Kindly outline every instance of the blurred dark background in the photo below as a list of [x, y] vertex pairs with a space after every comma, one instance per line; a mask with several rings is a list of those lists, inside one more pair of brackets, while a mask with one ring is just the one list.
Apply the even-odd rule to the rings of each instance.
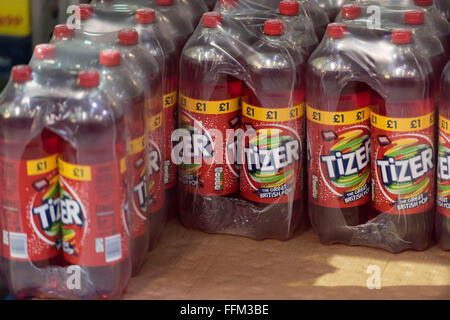
[[0, 92], [8, 80], [11, 67], [17, 64], [25, 64], [29, 62], [34, 45], [49, 41], [54, 27], [56, 24], [65, 22], [68, 16], [66, 12], [69, 5], [81, 3], [88, 3], [90, 0], [0, 0]]

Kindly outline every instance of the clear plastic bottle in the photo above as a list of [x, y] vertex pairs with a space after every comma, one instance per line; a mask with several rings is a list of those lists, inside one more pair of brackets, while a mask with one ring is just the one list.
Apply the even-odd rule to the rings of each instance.
[[[42, 117], [48, 112], [49, 102], [39, 94], [39, 86], [34, 82], [31, 67], [25, 66], [17, 66], [12, 69], [11, 80], [0, 97], [0, 173], [2, 206], [0, 217], [3, 234], [2, 249], [3, 271], [8, 283], [10, 293], [18, 299], [36, 295], [42, 283], [39, 269], [60, 264], [60, 243], [61, 221], [59, 210], [59, 188], [57, 162], [58, 140], [57, 136], [46, 128]], [[55, 51], [48, 47], [42, 48], [37, 46], [35, 57], [43, 59], [50, 58]]]
[[[274, 19], [264, 22], [264, 35], [245, 53], [248, 79], [243, 89], [242, 118], [242, 127], [244, 131], [243, 152], [244, 161], [241, 167], [240, 196], [256, 207], [259, 214], [256, 230], [256, 239], [268, 238], [288, 239], [296, 229], [300, 220], [305, 217], [303, 193], [304, 186], [303, 169], [306, 151], [304, 126], [305, 76], [305, 62], [299, 49], [283, 39], [284, 25], [281, 20]], [[269, 156], [271, 161], [267, 162]]]
[[[222, 20], [222, 15], [216, 12], [204, 14], [202, 21], [202, 29], [200, 34], [190, 40], [184, 49], [180, 64], [180, 90], [179, 113], [179, 127], [187, 130], [192, 137], [191, 143], [200, 138], [209, 140], [202, 154], [183, 154], [183, 158], [190, 157], [189, 161], [184, 161], [179, 170], [180, 204], [180, 218], [183, 224], [189, 227], [197, 228], [210, 232], [219, 232], [228, 225], [228, 218], [211, 214], [209, 204], [214, 205], [216, 199], [236, 197], [239, 193], [239, 172], [232, 160], [237, 156], [232, 154], [232, 150], [227, 150], [227, 146], [234, 141], [234, 135], [227, 134], [227, 130], [239, 128], [240, 120], [240, 102], [242, 82], [227, 73], [222, 67], [228, 65], [232, 68], [233, 58], [239, 55], [229, 43], [229, 39], [220, 27]], [[223, 138], [220, 140], [211, 132], [219, 130]], [[229, 47], [231, 51], [226, 54], [219, 49], [224, 46]], [[185, 153], [189, 153], [186, 148]]]
[[442, 74], [441, 83], [441, 90], [442, 94], [440, 102], [439, 113], [439, 138], [438, 161], [437, 188], [437, 201], [436, 228], [436, 232], [437, 240], [443, 250], [450, 250], [450, 202], [449, 198], [450, 180], [450, 164], [449, 160], [450, 154], [450, 73], [450, 63], [448, 63]]
[[163, 103], [164, 109], [163, 113], [164, 133], [164, 170], [165, 168], [164, 179], [166, 191], [165, 211], [169, 218], [175, 216], [178, 211], [178, 202], [169, 200], [177, 198], [177, 168], [171, 158], [171, 136], [173, 131], [177, 128], [178, 120], [178, 71], [179, 61], [178, 52], [174, 42], [165, 35], [164, 35], [156, 22], [156, 13], [154, 9], [145, 8], [137, 10], [136, 15], [137, 24], [136, 29], [139, 32], [141, 44], [159, 61], [160, 65], [164, 66], [163, 83]]
[[[343, 79], [348, 71], [347, 60], [334, 56], [338, 49], [349, 35], [345, 24], [332, 23], [327, 27], [327, 45], [315, 52], [308, 62], [307, 117], [308, 161], [310, 165], [308, 172], [309, 215], [314, 228], [319, 235], [321, 242], [326, 244], [350, 241], [352, 236], [347, 226], [354, 226], [367, 221], [371, 213], [370, 198], [370, 125], [369, 121], [371, 92], [369, 87], [356, 80], [343, 85], [335, 79]], [[358, 166], [354, 165], [348, 174], [342, 170], [335, 170], [339, 159], [358, 154], [359, 158]], [[330, 88], [329, 93], [324, 91], [324, 87]]]
[[[107, 96], [99, 87], [100, 79], [104, 80], [113, 75], [106, 67], [101, 71], [102, 76], [96, 71], [84, 71], [79, 73], [77, 93], [67, 99], [57, 113], [59, 120], [52, 128], [59, 133], [58, 148], [58, 167], [61, 189], [61, 214], [63, 225], [63, 241], [64, 259], [68, 264], [80, 266], [87, 275], [89, 282], [95, 290], [80, 298], [97, 299], [119, 299], [123, 294], [131, 274], [130, 237], [128, 230], [126, 207], [128, 195], [127, 188], [127, 169], [126, 164], [127, 150], [125, 109]], [[105, 66], [105, 60], [112, 59], [110, 55], [104, 54], [102, 61]]]

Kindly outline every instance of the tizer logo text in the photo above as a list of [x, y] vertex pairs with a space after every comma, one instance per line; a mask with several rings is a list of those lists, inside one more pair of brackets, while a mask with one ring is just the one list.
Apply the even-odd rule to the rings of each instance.
[[394, 183], [401, 183], [413, 181], [427, 174], [431, 170], [433, 169], [433, 148], [426, 148], [417, 155], [407, 160], [396, 160], [390, 157], [385, 157], [385, 159], [376, 161], [378, 167], [380, 168], [383, 184], [388, 186]]
[[328, 175], [331, 180], [336, 180], [342, 176], [350, 176], [359, 173], [367, 167], [370, 161], [370, 141], [368, 138], [361, 147], [355, 151], [350, 153], [334, 152], [332, 154], [324, 156], [320, 156], [320, 160], [326, 165]]
[[297, 140], [293, 140], [284, 143], [280, 146], [273, 149], [261, 149], [256, 146], [251, 147], [244, 150], [247, 162], [248, 171], [252, 173], [256, 171], [265, 172], [276, 172], [287, 167], [300, 159], [300, 142]]
[[56, 222], [60, 220], [60, 216], [59, 205], [60, 199], [49, 199], [45, 200], [43, 204], [37, 207], [32, 209], [33, 215], [37, 215], [39, 218], [41, 226], [44, 231], [48, 231], [54, 224]]

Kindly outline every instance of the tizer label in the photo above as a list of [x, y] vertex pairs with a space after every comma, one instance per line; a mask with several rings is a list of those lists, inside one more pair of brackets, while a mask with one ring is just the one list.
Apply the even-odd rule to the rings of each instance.
[[164, 135], [163, 126], [163, 113], [160, 112], [149, 117], [147, 126], [149, 133], [147, 160], [148, 174], [149, 178], [147, 187], [148, 191], [148, 202], [150, 213], [154, 213], [163, 208], [165, 199], [164, 171], [163, 160], [164, 153], [163, 152]]
[[390, 214], [411, 214], [423, 212], [432, 208], [434, 204], [434, 171], [435, 167], [434, 156], [434, 112], [421, 116], [409, 118], [388, 118], [371, 112], [372, 154], [373, 198], [374, 206], [378, 211]]
[[370, 185], [370, 131], [369, 122], [370, 108], [366, 106], [350, 111], [338, 111], [332, 112], [320, 110], [307, 106], [307, 121], [308, 156], [310, 169], [309, 176], [309, 198], [311, 202], [321, 206], [335, 208], [347, 208], [361, 205], [369, 201]]
[[131, 234], [133, 239], [141, 236], [148, 231], [148, 223], [147, 219], [148, 215], [147, 170], [147, 158], [145, 146], [145, 136], [141, 136], [133, 140], [129, 143], [129, 147], [127, 160], [128, 164], [127, 167], [131, 185], [128, 187], [131, 187], [131, 208], [128, 209], [131, 210]]
[[126, 158], [108, 163], [92, 165], [82, 165], [67, 163], [60, 158], [58, 163], [61, 187], [61, 216], [63, 224], [63, 248], [65, 260], [72, 264], [93, 267], [106, 265], [119, 262], [128, 257], [129, 247], [129, 237], [127, 228], [126, 199]]
[[244, 146], [244, 163], [242, 169], [240, 191], [242, 196], [248, 200], [261, 203], [284, 203], [294, 201], [301, 197], [302, 187], [301, 171], [304, 130], [304, 104], [285, 108], [264, 108], [242, 103], [243, 126], [245, 131]]
[[450, 217], [450, 120], [440, 115], [439, 120], [439, 146], [438, 153], [437, 194], [437, 208], [438, 212], [445, 216]]
[[40, 159], [26, 160], [0, 159], [0, 185], [1, 203], [0, 214], [2, 230], [2, 253], [5, 258], [20, 261], [36, 261], [45, 260], [55, 257], [58, 253], [60, 246], [61, 219], [59, 211], [59, 187], [57, 165], [57, 154]]
[[163, 112], [164, 134], [164, 144], [165, 148], [164, 153], [164, 178], [165, 188], [168, 189], [174, 187], [177, 183], [177, 168], [175, 164], [171, 161], [171, 136], [173, 131], [177, 129], [177, 121], [178, 117], [177, 113], [178, 99], [178, 91], [174, 91], [163, 96]]
[[180, 94], [180, 128], [185, 129], [186, 135], [182, 137], [182, 141], [174, 148], [182, 148], [176, 154], [181, 159], [180, 174], [179, 180], [183, 187], [190, 192], [202, 195], [226, 195], [239, 191], [239, 169], [237, 165], [237, 152], [238, 154], [236, 131], [240, 125], [240, 97], [217, 101], [208, 101], [193, 99]]

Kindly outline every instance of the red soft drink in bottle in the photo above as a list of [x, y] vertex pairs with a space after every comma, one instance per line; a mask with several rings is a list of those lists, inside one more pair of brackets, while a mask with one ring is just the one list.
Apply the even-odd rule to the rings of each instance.
[[179, 61], [178, 52], [174, 42], [164, 35], [156, 22], [156, 13], [154, 9], [144, 8], [136, 11], [136, 20], [138, 24], [136, 28], [139, 33], [141, 43], [160, 63], [164, 67], [163, 82], [163, 99], [164, 147], [164, 180], [166, 191], [165, 200], [165, 211], [169, 218], [175, 216], [178, 211], [178, 201], [173, 201], [177, 196], [177, 169], [171, 158], [171, 136], [173, 131], [177, 128], [178, 118], [178, 71]]
[[[127, 160], [125, 108], [109, 98], [99, 88], [100, 76], [98, 71], [84, 71], [79, 73], [77, 94], [67, 99], [58, 113], [59, 121], [57, 125], [61, 136], [58, 146], [58, 166], [61, 188], [61, 214], [63, 225], [63, 243], [64, 259], [68, 264], [81, 267], [95, 290], [80, 298], [99, 299], [119, 299], [124, 292], [131, 274], [130, 243], [126, 210], [127, 202]], [[104, 54], [102, 59], [103, 65], [108, 64], [104, 60], [114, 60], [116, 56]], [[103, 70], [102, 77], [104, 79], [110, 74]]]
[[450, 250], [450, 63], [448, 63], [442, 74], [441, 83], [441, 90], [442, 94], [439, 109], [439, 136], [438, 159], [437, 190], [437, 203], [436, 226], [436, 236], [441, 248], [444, 250]]
[[[11, 80], [0, 97], [0, 188], [1, 206], [0, 217], [3, 235], [2, 242], [3, 268], [11, 294], [18, 298], [36, 295], [42, 283], [40, 269], [60, 263], [60, 243], [61, 219], [59, 209], [59, 184], [57, 164], [57, 136], [45, 128], [44, 116], [48, 111], [50, 102], [39, 95], [39, 86], [32, 81], [32, 69], [27, 66], [17, 66], [12, 69]], [[38, 48], [35, 55], [38, 58], [45, 58], [55, 52], [48, 48], [42, 51]]]
[[[225, 65], [232, 65], [235, 61], [229, 57], [238, 55], [230, 45], [230, 41], [221, 29], [222, 16], [219, 12], [205, 13], [202, 20], [202, 29], [189, 42], [183, 51], [180, 64], [179, 126], [186, 134], [181, 137], [182, 141], [174, 146], [172, 153], [179, 165], [180, 209], [180, 217], [183, 224], [189, 227], [197, 228], [210, 232], [220, 232], [230, 223], [233, 212], [224, 212], [220, 214], [213, 214], [212, 207], [220, 207], [232, 198], [238, 196], [239, 188], [239, 170], [236, 166], [236, 151], [234, 131], [239, 128], [240, 118], [241, 81], [225, 73], [221, 68]], [[225, 55], [220, 48], [230, 46], [230, 51]], [[182, 146], [182, 151], [177, 147]]]
[[303, 192], [303, 170], [305, 149], [305, 124], [304, 111], [305, 91], [304, 82], [305, 64], [301, 52], [288, 42], [283, 40], [284, 26], [283, 21], [274, 19], [264, 22], [264, 33], [260, 40], [253, 45], [245, 55], [249, 82], [244, 87], [242, 109], [242, 127], [244, 131], [243, 152], [243, 163], [241, 167], [240, 195], [250, 203], [249, 218], [253, 220], [256, 239], [274, 238], [279, 239], [287, 239], [292, 235], [301, 219], [305, 218]]
[[386, 244], [393, 246], [392, 251], [396, 252], [409, 248], [420, 250], [426, 249], [431, 242], [434, 222], [435, 188], [435, 114], [432, 69], [430, 63], [413, 48], [412, 31], [405, 29], [392, 30], [391, 37], [392, 49], [394, 53], [387, 64], [379, 65], [380, 74], [384, 75], [382, 82], [384, 90], [384, 100], [376, 96], [372, 103], [371, 118], [372, 170], [372, 195], [373, 207], [379, 215], [371, 222], [385, 225], [403, 242], [396, 245], [388, 239]]
[[[328, 26], [325, 45], [324, 49], [318, 50], [312, 56], [308, 64], [307, 124], [308, 156], [309, 167], [308, 176], [309, 213], [312, 224], [324, 244], [350, 241], [352, 235], [347, 226], [353, 226], [366, 222], [371, 211], [370, 200], [370, 125], [369, 121], [371, 93], [369, 87], [359, 82], [349, 82], [341, 89], [341, 83], [335, 79], [345, 79], [348, 71], [345, 60], [333, 57], [348, 35], [346, 24], [333, 23]], [[357, 160], [349, 163], [349, 157]], [[324, 88], [330, 89], [327, 93]]]

